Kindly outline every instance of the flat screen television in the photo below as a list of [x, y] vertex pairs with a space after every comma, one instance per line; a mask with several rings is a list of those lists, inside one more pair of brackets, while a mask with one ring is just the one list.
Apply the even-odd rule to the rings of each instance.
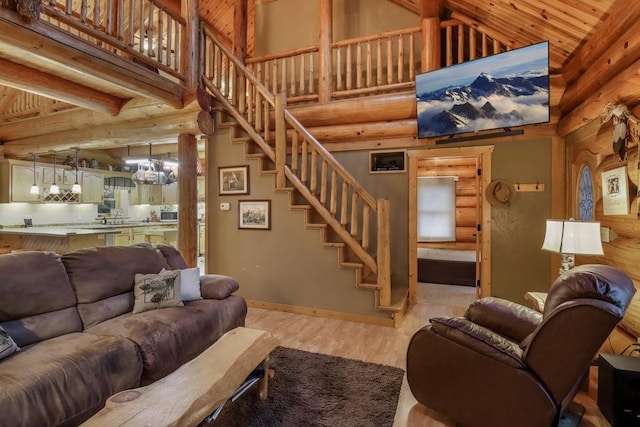
[[548, 41], [524, 47], [416, 75], [416, 91], [418, 138], [427, 138], [493, 129], [507, 128], [548, 122], [550, 117], [549, 104], [549, 46]]

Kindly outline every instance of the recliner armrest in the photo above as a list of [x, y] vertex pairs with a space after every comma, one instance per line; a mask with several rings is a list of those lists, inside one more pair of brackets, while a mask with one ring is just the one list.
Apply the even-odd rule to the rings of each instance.
[[223, 299], [228, 297], [239, 289], [239, 284], [237, 280], [229, 276], [210, 274], [200, 276], [201, 296], [206, 299]]
[[516, 342], [511, 341], [501, 335], [461, 317], [441, 317], [430, 319], [432, 330], [438, 334], [456, 343], [511, 366], [519, 369], [526, 368], [522, 360], [523, 351]]
[[542, 314], [530, 308], [504, 299], [493, 297], [485, 297], [474, 302], [470, 305], [465, 314], [465, 318], [476, 324], [481, 325], [497, 333], [514, 341], [520, 342], [533, 332], [542, 320]]

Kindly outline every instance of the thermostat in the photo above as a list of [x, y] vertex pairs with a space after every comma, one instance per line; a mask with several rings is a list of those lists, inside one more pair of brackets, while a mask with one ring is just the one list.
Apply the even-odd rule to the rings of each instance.
[[231, 209], [230, 203], [226, 202], [222, 202], [224, 203], [220, 203], [220, 210], [225, 211], [227, 211]]

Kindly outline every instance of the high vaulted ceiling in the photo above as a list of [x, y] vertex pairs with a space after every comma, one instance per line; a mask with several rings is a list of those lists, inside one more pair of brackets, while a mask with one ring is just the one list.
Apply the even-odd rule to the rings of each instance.
[[[590, 64], [601, 61], [599, 69], [605, 70], [609, 67], [628, 67], [637, 60], [637, 54], [631, 54], [638, 42], [625, 39], [632, 29], [640, 26], [640, 2], [623, 0], [387, 0], [415, 13], [418, 25], [423, 6], [431, 6], [435, 2], [439, 2], [443, 8], [443, 17], [455, 17], [460, 14], [471, 18], [475, 26], [501, 35], [515, 47], [528, 45], [546, 40], [550, 41], [550, 54], [552, 73], [561, 74], [567, 87], [578, 80]], [[68, 97], [91, 102], [97, 99], [106, 104], [109, 111], [119, 108], [119, 104], [144, 94], [137, 93], [131, 88], [110, 84], [104, 80], [97, 82], [87, 91], [87, 74], [91, 69], [79, 70], [70, 69], [58, 74], [59, 78], [73, 79], [78, 75], [79, 92], [70, 94], [68, 90], [63, 94], [46, 93], [46, 80], [42, 81], [41, 89], [32, 92], [60, 100], [66, 100], [68, 104], [57, 102], [45, 114], [70, 108]], [[20, 49], [38, 51], [32, 47], [47, 40], [37, 39], [26, 41], [24, 47], [16, 46], [7, 41], [10, 37], [4, 29], [0, 32], [0, 84], [10, 85], [10, 80], [19, 76], [19, 66], [34, 66], [33, 58]], [[233, 15], [236, 2], [241, 0], [199, 0], [199, 14], [215, 31], [221, 38], [230, 42], [233, 35]], [[10, 114], [2, 114], [10, 109], [16, 90], [26, 90], [14, 83], [11, 89], [0, 86], [0, 129], [9, 122], [15, 122], [18, 118]], [[256, 4], [281, 1], [277, 0], [248, 0], [248, 55], [252, 52], [253, 40], [253, 17]], [[588, 79], [589, 91], [601, 89], [607, 82], [600, 71]], [[575, 108], [583, 101], [572, 93], [568, 93], [566, 103], [561, 106], [563, 114]], [[616, 57], [602, 46], [606, 43], [611, 44], [612, 39], [621, 45], [615, 52]], [[176, 10], [180, 8], [180, 0], [165, 0], [166, 4]], [[4, 72], [10, 62], [18, 68], [10, 73]], [[10, 141], [12, 136], [2, 133], [2, 139]], [[629, 102], [629, 107], [635, 107], [640, 101]], [[79, 102], [74, 105], [84, 108], [91, 108]], [[162, 94], [155, 93], [156, 102]], [[43, 63], [41, 70], [48, 70]], [[362, 7], [366, 7], [366, 2], [362, 2]]]

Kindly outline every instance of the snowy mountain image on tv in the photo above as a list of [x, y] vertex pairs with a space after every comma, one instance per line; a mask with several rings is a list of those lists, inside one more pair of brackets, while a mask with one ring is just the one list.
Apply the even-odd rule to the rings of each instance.
[[501, 128], [507, 128], [549, 121], [549, 89], [548, 42], [544, 42], [421, 74], [416, 76], [416, 89], [418, 137], [422, 138]]

